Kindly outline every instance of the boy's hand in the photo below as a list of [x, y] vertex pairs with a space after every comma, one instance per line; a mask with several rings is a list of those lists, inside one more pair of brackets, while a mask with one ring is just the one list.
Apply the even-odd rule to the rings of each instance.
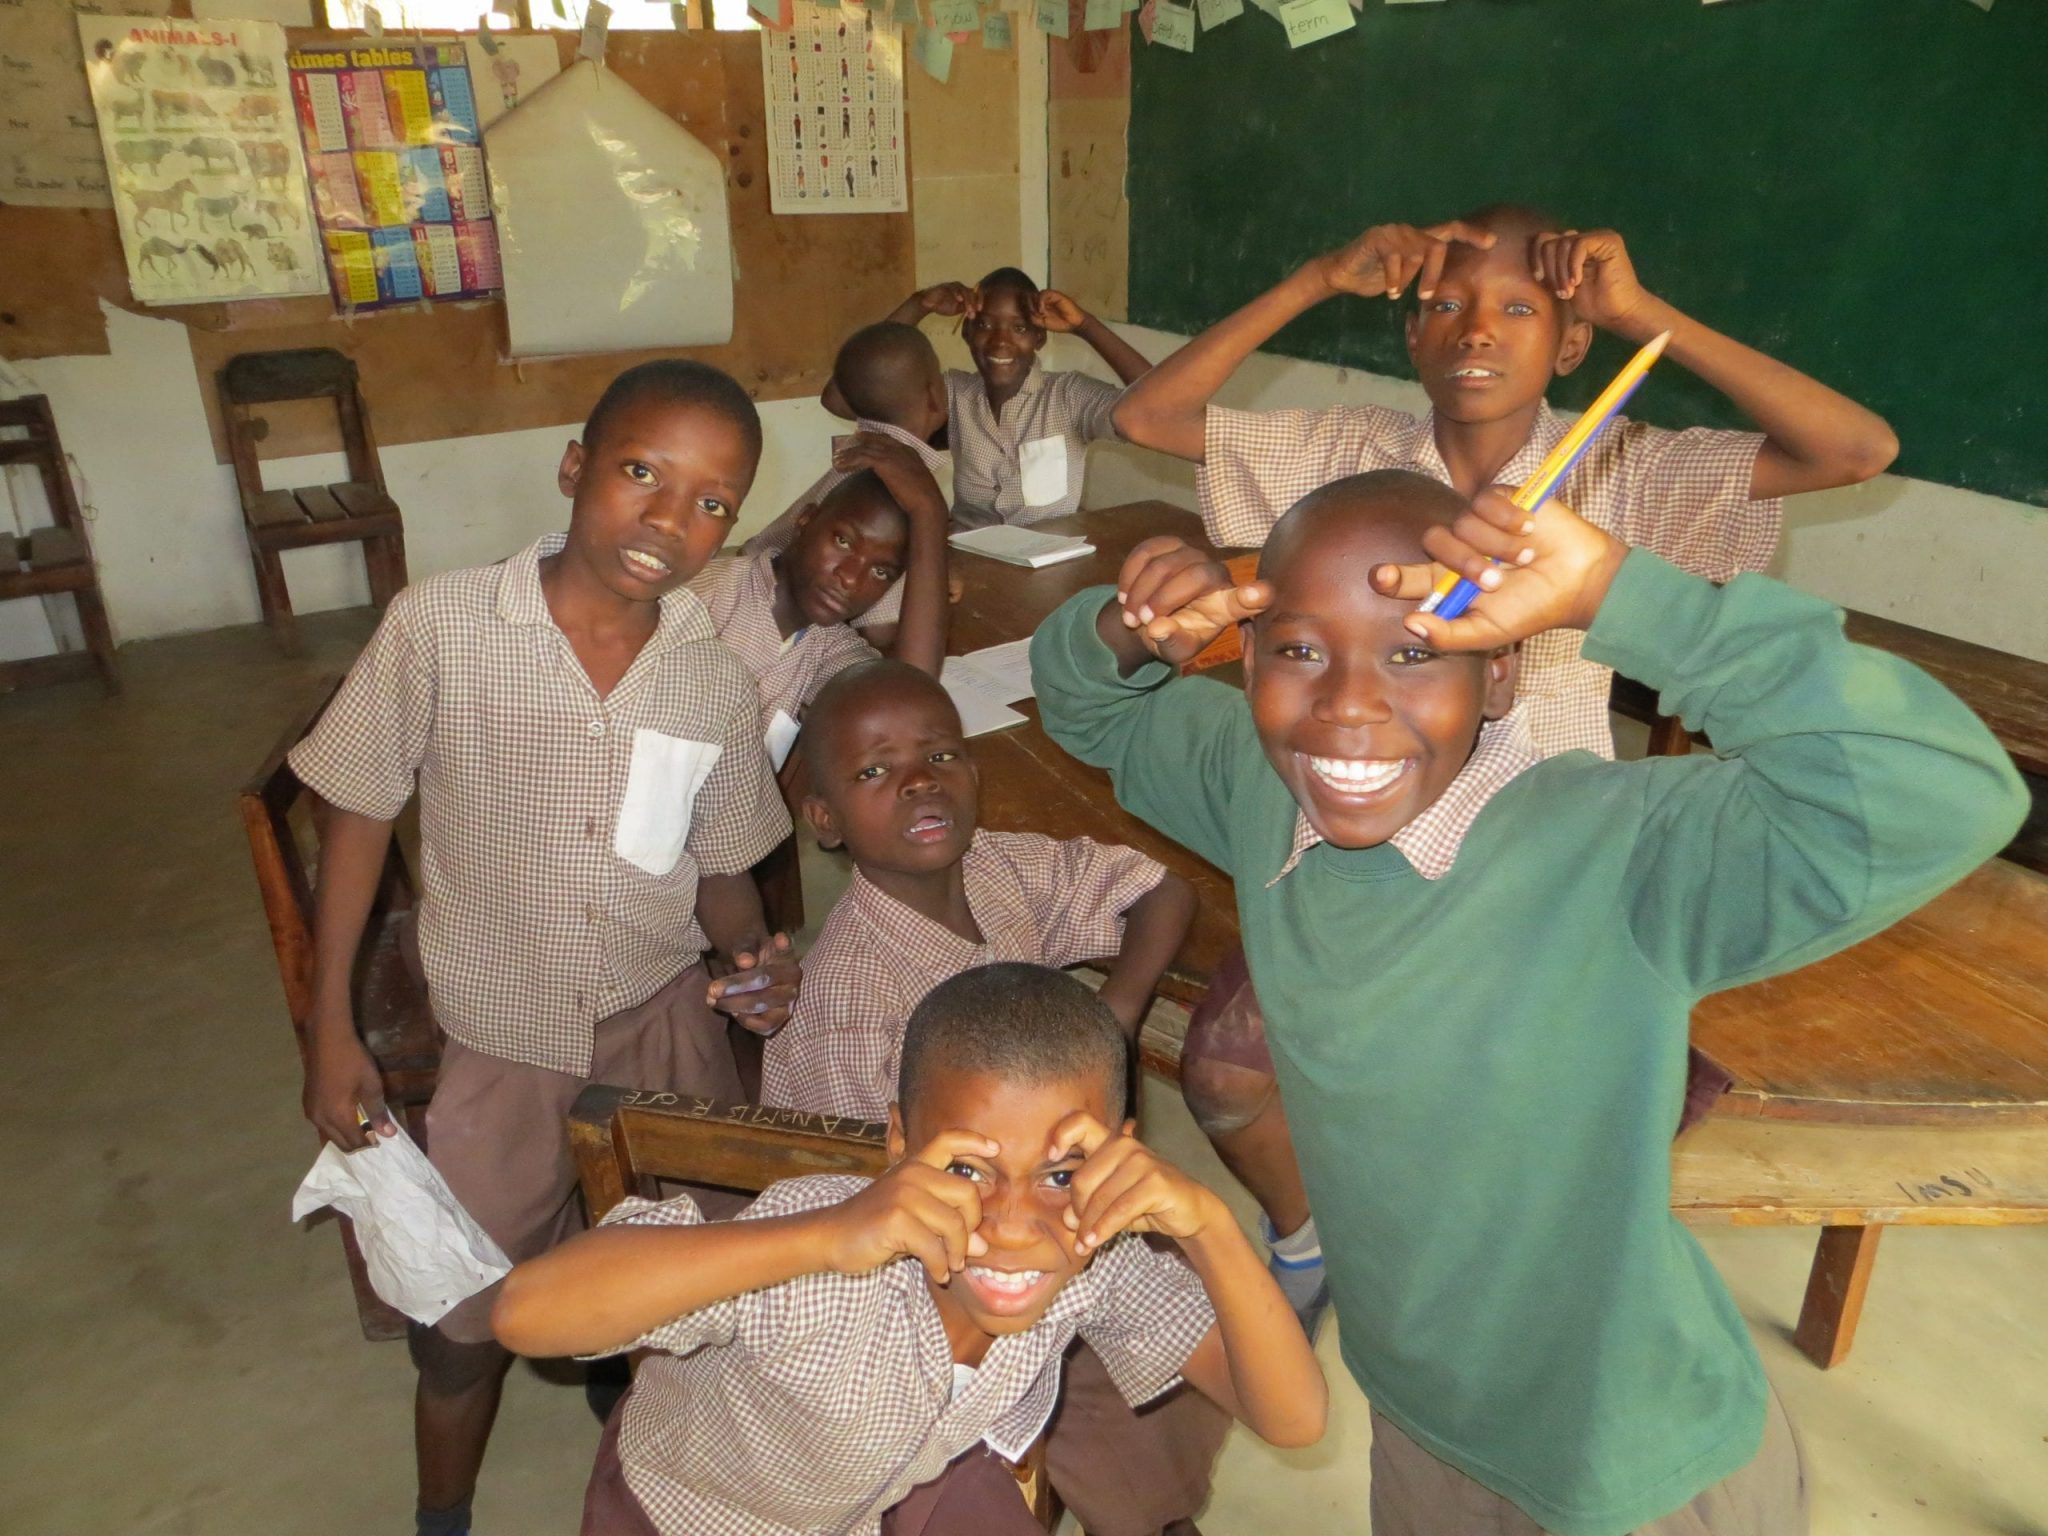
[[987, 1243], [976, 1231], [981, 1219], [979, 1188], [974, 1182], [947, 1171], [957, 1158], [968, 1156], [991, 1158], [1000, 1150], [996, 1144], [974, 1132], [948, 1129], [892, 1168], [863, 1191], [832, 1210], [828, 1224], [827, 1267], [847, 1275], [865, 1274], [906, 1255], [919, 1260], [935, 1283], [944, 1284], [973, 1258], [986, 1253]]
[[1638, 278], [1621, 236], [1611, 229], [1541, 233], [1530, 239], [1531, 276], [1571, 304], [1582, 318], [1604, 329], [1616, 328], [1649, 297]]
[[1448, 621], [1418, 612], [1404, 620], [1407, 629], [1442, 651], [1491, 651], [1553, 628], [1586, 629], [1593, 619], [1627, 553], [1627, 546], [1552, 499], [1531, 515], [1513, 504], [1509, 487], [1481, 490], [1470, 509], [1449, 526], [1425, 530], [1422, 544], [1437, 564], [1381, 565], [1370, 574], [1374, 588], [1386, 596], [1419, 602], [1428, 595], [1445, 567], [1474, 582], [1483, 590], [1461, 617]]
[[839, 441], [833, 453], [833, 467], [846, 475], [872, 469], [899, 504], [911, 515], [929, 514], [935, 509], [943, 519], [946, 511], [943, 497], [929, 469], [909, 445], [885, 434], [864, 431]]
[[306, 1116], [323, 1138], [347, 1151], [358, 1150], [372, 1142], [378, 1132], [389, 1133], [396, 1128], [385, 1106], [381, 1077], [373, 1058], [355, 1033], [351, 1020], [345, 1034], [340, 1028], [320, 1028], [316, 1019], [308, 1030], [302, 1105]]
[[920, 290], [916, 297], [919, 306], [924, 313], [957, 316], [967, 313], [974, 298], [974, 290], [959, 282], [944, 282]]
[[1156, 1156], [1125, 1129], [1114, 1133], [1084, 1111], [1077, 1111], [1063, 1119], [1054, 1131], [1047, 1158], [1055, 1163], [1078, 1150], [1086, 1160], [1072, 1175], [1066, 1226], [1078, 1234], [1077, 1251], [1086, 1256], [1124, 1231], [1159, 1233], [1183, 1241], [1197, 1238], [1217, 1218], [1222, 1206], [1214, 1194], [1177, 1168]]
[[1078, 330], [1088, 319], [1086, 312], [1070, 297], [1056, 290], [1047, 289], [1040, 292], [1033, 307], [1032, 318], [1046, 331], [1058, 333], [1070, 333]]
[[707, 996], [709, 1004], [759, 1035], [772, 1035], [785, 1024], [799, 992], [800, 972], [788, 934], [779, 932], [759, 950], [744, 950], [732, 956], [733, 972], [711, 983]]
[[1453, 241], [1489, 250], [1497, 237], [1491, 232], [1456, 219], [1422, 228], [1400, 223], [1371, 227], [1349, 245], [1320, 258], [1323, 279], [1333, 292], [1398, 299], [1412, 280], [1416, 280], [1419, 299], [1431, 298]]
[[1118, 576], [1117, 592], [1123, 626], [1137, 630], [1148, 651], [1176, 667], [1194, 657], [1229, 626], [1262, 612], [1272, 599], [1271, 587], [1261, 581], [1238, 587], [1221, 561], [1174, 536], [1159, 536], [1141, 542], [1128, 556]]

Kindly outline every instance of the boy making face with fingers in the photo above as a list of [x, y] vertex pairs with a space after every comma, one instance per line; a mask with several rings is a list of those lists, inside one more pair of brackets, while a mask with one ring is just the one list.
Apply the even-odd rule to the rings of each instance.
[[[1101, 1352], [1128, 1401], [1142, 1402], [1184, 1377], [1275, 1444], [1309, 1444], [1322, 1434], [1325, 1396], [1319, 1371], [1284, 1304], [1221, 1201], [1135, 1141], [1125, 1120], [1127, 1049], [1119, 1026], [1080, 982], [1041, 967], [1000, 964], [954, 977], [926, 997], [911, 1020], [888, 1138], [893, 1167], [883, 1178], [809, 1177], [773, 1185], [738, 1221], [704, 1224], [692, 1201], [626, 1201], [602, 1226], [508, 1276], [495, 1312], [500, 1338], [522, 1353], [592, 1352], [631, 1344], [654, 1349], [606, 1434], [586, 1505], [585, 1534], [779, 1536], [817, 1530], [1010, 1536], [1035, 1529], [1004, 1460], [1020, 1459], [1053, 1410], [1062, 1352], [1077, 1334]], [[1179, 1256], [1147, 1247], [1140, 1232], [1171, 1239]]]
[[[1493, 489], [1471, 504], [1423, 476], [1387, 470], [1332, 482], [1293, 507], [1264, 546], [1258, 581], [1240, 588], [1214, 559], [1171, 538], [1139, 546], [1114, 591], [1083, 593], [1051, 617], [1033, 642], [1033, 676], [1048, 733], [1083, 760], [1109, 768], [1122, 803], [1229, 872], [1308, 1191], [1319, 1217], [1348, 1365], [1373, 1404], [1374, 1536], [1459, 1536], [1475, 1527], [1514, 1533], [1784, 1536], [1805, 1529], [1797, 1448], [1735, 1305], [1700, 1248], [1670, 1213], [1670, 1149], [1691, 1008], [1702, 994], [1797, 967], [1877, 932], [2002, 847], [2025, 807], [2017, 777], [1991, 734], [1951, 694], [1906, 662], [1846, 642], [1836, 609], [1756, 576], [1716, 588], [1548, 503], [1533, 519]], [[1718, 754], [1619, 765], [1579, 753], [1541, 758], [1513, 696], [1513, 646], [1561, 625], [1583, 635], [1589, 655], [1661, 690], [1666, 708], [1712, 737]], [[1231, 623], [1244, 623], [1246, 691], [1171, 671]], [[1480, 583], [1482, 597], [1456, 622], [1418, 614], [1437, 560]]]

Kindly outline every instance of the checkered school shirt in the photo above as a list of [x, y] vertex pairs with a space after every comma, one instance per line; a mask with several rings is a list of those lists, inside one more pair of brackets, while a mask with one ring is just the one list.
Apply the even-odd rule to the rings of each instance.
[[[1528, 728], [1528, 704], [1519, 701], [1502, 719], [1483, 725], [1471, 757], [1439, 799], [1389, 839], [1421, 876], [1432, 881], [1442, 878], [1452, 867], [1468, 830], [1493, 796], [1541, 757]], [[1324, 840], [1299, 810], [1289, 856], [1267, 885], [1269, 889], [1294, 870], [1308, 851]]]
[[[805, 507], [816, 504], [849, 475], [831, 467], [780, 515], [743, 545], [743, 554], [781, 553], [796, 539], [796, 519]], [[855, 422], [855, 430], [875, 432], [911, 446], [943, 492], [950, 480], [948, 455], [892, 424], [861, 418]], [[854, 627], [865, 628], [897, 624], [900, 620], [904, 578], [899, 577], [870, 609], [853, 620]]]
[[766, 1043], [761, 1094], [766, 1104], [880, 1120], [893, 1100], [904, 1032], [910, 1014], [931, 989], [955, 974], [993, 962], [1030, 962], [1058, 968], [1112, 956], [1122, 947], [1123, 912], [1160, 883], [1165, 867], [1135, 850], [1082, 838], [1059, 841], [1038, 834], [977, 831], [962, 864], [968, 903], [985, 942], [976, 946], [885, 894], [857, 869], [803, 962], [803, 984], [789, 1023]]
[[[953, 1397], [953, 1356], [921, 1265], [905, 1258], [859, 1277], [821, 1272], [732, 1298], [654, 1329], [629, 1345], [662, 1351], [643, 1360], [625, 1407], [618, 1444], [627, 1484], [662, 1536], [873, 1536], [885, 1511], [979, 1442], [1018, 1461], [1045, 1425], [1057, 1396], [1062, 1354], [1077, 1332], [1095, 1350], [1124, 1398], [1136, 1407], [1167, 1391], [1216, 1319], [1201, 1282], [1183, 1261], [1128, 1234], [1112, 1241], [1057, 1295], [1043, 1318], [1025, 1333], [996, 1338], [962, 1395]], [[815, 1176], [772, 1185], [737, 1220], [785, 1216], [841, 1203], [871, 1182], [848, 1176]], [[629, 1198], [603, 1224], [690, 1225], [702, 1218], [686, 1195], [661, 1203]]]
[[[566, 638], [552, 620], [539, 584], [539, 561], [564, 545], [557, 533], [498, 565], [449, 572], [410, 586], [398, 596], [315, 730], [289, 754], [299, 778], [334, 806], [375, 819], [394, 820], [416, 789], [420, 797], [422, 873], [419, 936], [435, 1017], [455, 1040], [491, 1055], [580, 1076], [588, 1073], [594, 1023], [646, 999], [695, 962], [707, 943], [695, 915], [699, 876], [743, 872], [785, 837], [790, 824], [761, 748], [758, 699], [750, 677], [716, 638], [699, 600], [685, 589], [662, 598], [657, 628], [609, 696], [599, 698]], [[614, 837], [641, 736], [712, 744], [717, 756], [686, 806], [687, 836], [672, 868], [657, 875], [614, 852]]]
[[779, 710], [795, 721], [833, 675], [857, 663], [881, 657], [849, 624], [810, 625], [794, 633], [786, 647], [773, 614], [775, 592], [774, 553], [765, 552], [717, 560], [706, 566], [688, 585], [705, 607], [717, 635], [754, 678], [759, 695], [763, 731]]
[[[1618, 418], [1599, 436], [1556, 495], [1581, 516], [1632, 546], [1647, 548], [1682, 569], [1721, 583], [1744, 571], [1761, 571], [1773, 557], [1782, 527], [1782, 501], [1750, 499], [1749, 486], [1763, 435], [1703, 429], [1674, 432]], [[1206, 413], [1204, 465], [1198, 476], [1199, 505], [1209, 537], [1223, 547], [1261, 546], [1278, 517], [1303, 495], [1335, 479], [1373, 470], [1408, 469], [1449, 484], [1451, 477], [1436, 445], [1432, 413], [1419, 418], [1397, 410], [1368, 405], [1252, 413], [1211, 406]], [[1612, 671], [1582, 658], [1580, 631], [1553, 630], [1530, 638], [1522, 645], [1517, 690], [1529, 708], [1529, 730], [1543, 756], [1580, 748], [1610, 759], [1614, 755], [1607, 707]], [[1496, 478], [1517, 485], [1532, 476], [1570, 424], [1544, 403], [1526, 443]]]
[[[954, 526], [975, 527], [996, 523], [1029, 524], [1076, 512], [1081, 502], [1088, 443], [1116, 438], [1111, 413], [1123, 387], [1072, 370], [1048, 373], [1035, 361], [1031, 373], [998, 415], [990, 406], [985, 385], [974, 371], [948, 370], [945, 376], [949, 400], [949, 434], [954, 460]], [[1058, 500], [1042, 505], [1025, 505], [1020, 457], [1024, 445], [1050, 438], [1064, 441], [1066, 489]]]

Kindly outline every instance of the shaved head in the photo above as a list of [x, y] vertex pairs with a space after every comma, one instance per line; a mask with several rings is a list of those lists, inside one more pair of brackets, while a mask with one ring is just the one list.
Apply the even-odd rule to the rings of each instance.
[[1467, 509], [1465, 500], [1452, 487], [1410, 470], [1381, 470], [1335, 480], [1303, 497], [1278, 520], [1261, 553], [1258, 577], [1279, 587], [1304, 556], [1316, 561], [1325, 560], [1340, 542], [1348, 552], [1365, 549], [1371, 563], [1412, 563], [1429, 559], [1420, 541], [1426, 528], [1447, 525]]
[[924, 701], [950, 717], [957, 730], [958, 716], [950, 696], [938, 680], [909, 663], [891, 659], [877, 659], [848, 668], [832, 678], [804, 713], [804, 731], [811, 755], [823, 762], [834, 752], [839, 733], [846, 726], [859, 721], [879, 704], [914, 698]]
[[844, 341], [834, 363], [833, 378], [843, 399], [858, 417], [900, 424], [899, 419], [918, 407], [940, 377], [939, 360], [928, 339], [915, 326], [885, 321], [862, 328]]

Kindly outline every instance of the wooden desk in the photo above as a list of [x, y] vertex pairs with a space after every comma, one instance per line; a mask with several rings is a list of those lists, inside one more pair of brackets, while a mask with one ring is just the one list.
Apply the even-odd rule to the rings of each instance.
[[[1223, 873], [1118, 806], [1107, 773], [1075, 761], [1044, 734], [1034, 700], [1014, 706], [1029, 717], [1026, 725], [974, 738], [970, 747], [981, 773], [981, 824], [999, 830], [1029, 830], [1060, 838], [1083, 836], [1138, 848], [1188, 880], [1197, 893], [1197, 914], [1187, 940], [1162, 982], [1161, 992], [1189, 1006], [1201, 999], [1216, 965], [1239, 942], [1232, 884]], [[1034, 571], [967, 554], [956, 554], [953, 567], [964, 583], [963, 596], [952, 612], [948, 651], [961, 654], [1027, 636], [1066, 599], [1088, 586], [1113, 582], [1125, 556], [1140, 540], [1167, 532], [1202, 542], [1201, 525], [1193, 514], [1163, 502], [1145, 502], [1109, 511], [1079, 514], [1035, 526], [1051, 532], [1083, 532], [1098, 546], [1094, 556]], [[1146, 1063], [1177, 1076], [1179, 1040], [1147, 1032]]]
[[[1883, 1225], [1899, 1222], [1987, 1224], [2048, 1219], [2048, 908], [2048, 879], [1999, 859], [1885, 933], [1806, 969], [1707, 999], [1694, 1014], [1694, 1042], [1738, 1079], [1718, 1113], [1679, 1145], [1674, 1162], [1674, 1208], [1690, 1221], [1823, 1225], [1796, 1341], [1823, 1368], [1846, 1357]], [[974, 740], [986, 824], [1132, 844], [1159, 858], [1197, 886], [1199, 916], [1163, 990], [1185, 1002], [1197, 999], [1216, 963], [1238, 937], [1229, 879], [1116, 806], [1106, 774], [1079, 765], [1046, 738], [1029, 703], [1030, 724]], [[1144, 537], [1170, 532], [1201, 540], [1193, 514], [1150, 501], [1049, 522], [1046, 530], [1085, 533], [1098, 547], [1094, 557], [1033, 572], [966, 555], [956, 561], [967, 588], [953, 618], [956, 653], [1026, 636], [1075, 590], [1113, 580], [1126, 553]], [[2023, 764], [2047, 768], [2048, 710], [2026, 691], [2029, 664], [1920, 632], [1855, 615], [1850, 633], [1916, 660], [1973, 703]], [[1146, 1065], [1177, 1077], [1181, 1040], [1149, 1024], [1143, 1042]]]

